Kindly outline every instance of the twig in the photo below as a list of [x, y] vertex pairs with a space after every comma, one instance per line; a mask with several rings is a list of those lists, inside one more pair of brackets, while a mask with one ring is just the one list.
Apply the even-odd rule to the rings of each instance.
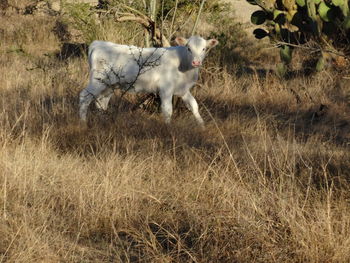
[[177, 27], [177, 29], [172, 32], [170, 30], [170, 34], [169, 39], [171, 39], [176, 32], [181, 31], [181, 29], [182, 29], [189, 23], [194, 12], [194, 10], [191, 10], [190, 15], [189, 13], [188, 17], [185, 22], [181, 24], [181, 25]]
[[171, 33], [174, 25], [176, 14], [178, 6], [178, 0], [176, 0], [175, 3], [174, 12], [171, 23], [169, 32]]
[[136, 16], [135, 14], [127, 14], [127, 15], [120, 17], [116, 18], [116, 21], [121, 22], [130, 21], [134, 21], [141, 24], [144, 28], [148, 30], [154, 38], [159, 40], [161, 45], [164, 47], [170, 47], [170, 44], [168, 40], [162, 34], [158, 28], [155, 28], [155, 22], [148, 17], [144, 15], [140, 16]]
[[274, 47], [278, 47], [282, 45], [286, 45], [292, 47], [304, 49], [313, 51], [314, 52], [325, 52], [332, 53], [339, 56], [346, 57], [347, 59], [347, 56], [337, 51], [330, 49], [323, 49], [320, 47], [317, 48], [303, 45], [299, 45], [286, 42], [280, 41], [278, 41], [274, 46]]
[[[156, 56], [156, 52], [160, 49], [154, 48], [153, 52], [149, 56], [145, 57], [142, 54], [144, 48], [137, 48], [137, 51], [130, 46], [129, 47], [129, 51], [138, 66], [138, 71], [136, 74], [134, 79], [130, 82], [124, 82], [121, 80], [126, 78], [122, 71], [124, 69], [120, 68], [116, 69], [111, 64], [103, 73], [104, 77], [95, 79], [101, 82], [113, 91], [118, 88], [118, 84], [122, 83], [125, 88], [121, 88], [122, 92], [120, 99], [122, 99], [126, 93], [132, 89], [137, 81], [141, 75], [154, 68], [160, 65], [160, 61], [162, 57], [165, 53], [166, 49], [160, 54]], [[92, 96], [95, 101], [99, 104], [98, 98], [91, 93], [88, 93], [87, 96]], [[140, 106], [147, 98], [137, 105]], [[114, 76], [117, 80], [112, 80]], [[136, 51], [139, 54], [135, 54]]]
[[196, 19], [195, 23], [192, 29], [191, 34], [193, 36], [198, 25], [199, 20], [202, 10], [203, 7], [206, 0], [202, 0], [198, 13]]

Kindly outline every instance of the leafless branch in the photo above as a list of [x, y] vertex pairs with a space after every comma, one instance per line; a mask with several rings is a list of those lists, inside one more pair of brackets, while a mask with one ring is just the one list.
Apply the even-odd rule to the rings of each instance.
[[200, 7], [198, 11], [198, 12], [195, 23], [192, 29], [191, 34], [192, 35], [194, 35], [197, 27], [198, 25], [199, 20], [204, 4], [206, 0], [202, 0]]
[[155, 28], [155, 22], [148, 17], [144, 15], [143, 15], [128, 14], [123, 16], [116, 18], [116, 21], [121, 22], [129, 21], [133, 21], [138, 23], [142, 25], [152, 36], [153, 40], [159, 45], [165, 47], [170, 47], [170, 44], [166, 37], [162, 34], [158, 28]]
[[169, 32], [171, 33], [173, 29], [174, 24], [177, 11], [178, 5], [178, 0], [176, 0], [175, 3], [174, 9], [174, 13], [172, 19], [170, 27], [170, 31]]
[[[118, 87], [122, 89], [122, 93], [121, 98], [129, 91], [133, 88], [140, 76], [160, 65], [162, 56], [165, 54], [166, 50], [160, 51], [158, 55], [157, 53], [159, 50], [158, 48], [154, 48], [150, 55], [144, 56], [143, 52], [143, 48], [132, 48], [130, 45], [129, 52], [133, 58], [138, 67], [138, 71], [132, 81], [126, 82], [126, 73], [124, 73], [122, 67], [116, 68], [112, 65], [108, 66], [104, 71], [101, 78], [95, 78], [99, 81], [114, 91]], [[92, 96], [97, 103], [99, 103], [97, 99], [93, 94], [89, 94], [89, 96]], [[139, 105], [143, 104], [146, 100], [146, 99], [139, 103]], [[123, 83], [119, 86], [117, 85]]]
[[308, 45], [304, 45], [288, 43], [288, 42], [279, 41], [274, 44], [274, 47], [278, 47], [284, 45], [290, 46], [291, 47], [298, 48], [311, 51], [312, 52], [325, 52], [334, 54], [338, 56], [347, 57], [347, 56], [342, 53], [330, 48], [329, 49], [325, 49], [319, 46], [316, 47]]
[[171, 31], [170, 30], [169, 39], [171, 39], [173, 37], [176, 32], [180, 31], [191, 21], [193, 13], [194, 13], [194, 9], [192, 9], [185, 22], [181, 23], [175, 30]]

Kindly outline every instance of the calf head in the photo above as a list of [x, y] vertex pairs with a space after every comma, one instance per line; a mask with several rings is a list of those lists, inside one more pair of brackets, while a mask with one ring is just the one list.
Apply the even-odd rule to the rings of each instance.
[[185, 46], [187, 49], [187, 55], [188, 59], [190, 62], [192, 67], [197, 67], [201, 66], [204, 59], [208, 51], [219, 43], [217, 39], [212, 39], [206, 40], [201, 37], [197, 36], [192, 36], [188, 39], [181, 37], [177, 37], [175, 40], [177, 44], [181, 46]]

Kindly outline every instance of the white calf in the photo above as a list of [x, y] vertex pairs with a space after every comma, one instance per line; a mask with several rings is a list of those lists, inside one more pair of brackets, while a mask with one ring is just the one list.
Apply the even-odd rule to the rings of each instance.
[[215, 39], [206, 40], [198, 36], [193, 36], [187, 39], [181, 37], [175, 38], [179, 46], [164, 48], [141, 48], [133, 46], [120, 45], [109, 42], [99, 41], [94, 41], [89, 47], [89, 57], [90, 73], [89, 84], [80, 94], [80, 118], [85, 122], [89, 104], [94, 100], [98, 108], [106, 110], [114, 88], [118, 88], [125, 91], [151, 93], [158, 93], [161, 100], [161, 109], [166, 123], [170, 123], [172, 112], [172, 96], [176, 95], [182, 98], [189, 110], [191, 110], [199, 124], [203, 125], [203, 120], [198, 111], [198, 105], [190, 90], [195, 84], [198, 79], [199, 72], [199, 68], [209, 49], [217, 45], [218, 41]]

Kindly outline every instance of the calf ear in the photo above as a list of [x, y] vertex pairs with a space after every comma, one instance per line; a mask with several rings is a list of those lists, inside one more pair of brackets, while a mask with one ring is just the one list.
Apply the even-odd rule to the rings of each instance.
[[175, 39], [176, 43], [180, 46], [185, 46], [187, 44], [188, 40], [186, 38], [180, 37], [176, 37]]
[[219, 41], [216, 39], [209, 39], [211, 40], [207, 40], [207, 47], [212, 48], [216, 46], [218, 43], [219, 45]]

